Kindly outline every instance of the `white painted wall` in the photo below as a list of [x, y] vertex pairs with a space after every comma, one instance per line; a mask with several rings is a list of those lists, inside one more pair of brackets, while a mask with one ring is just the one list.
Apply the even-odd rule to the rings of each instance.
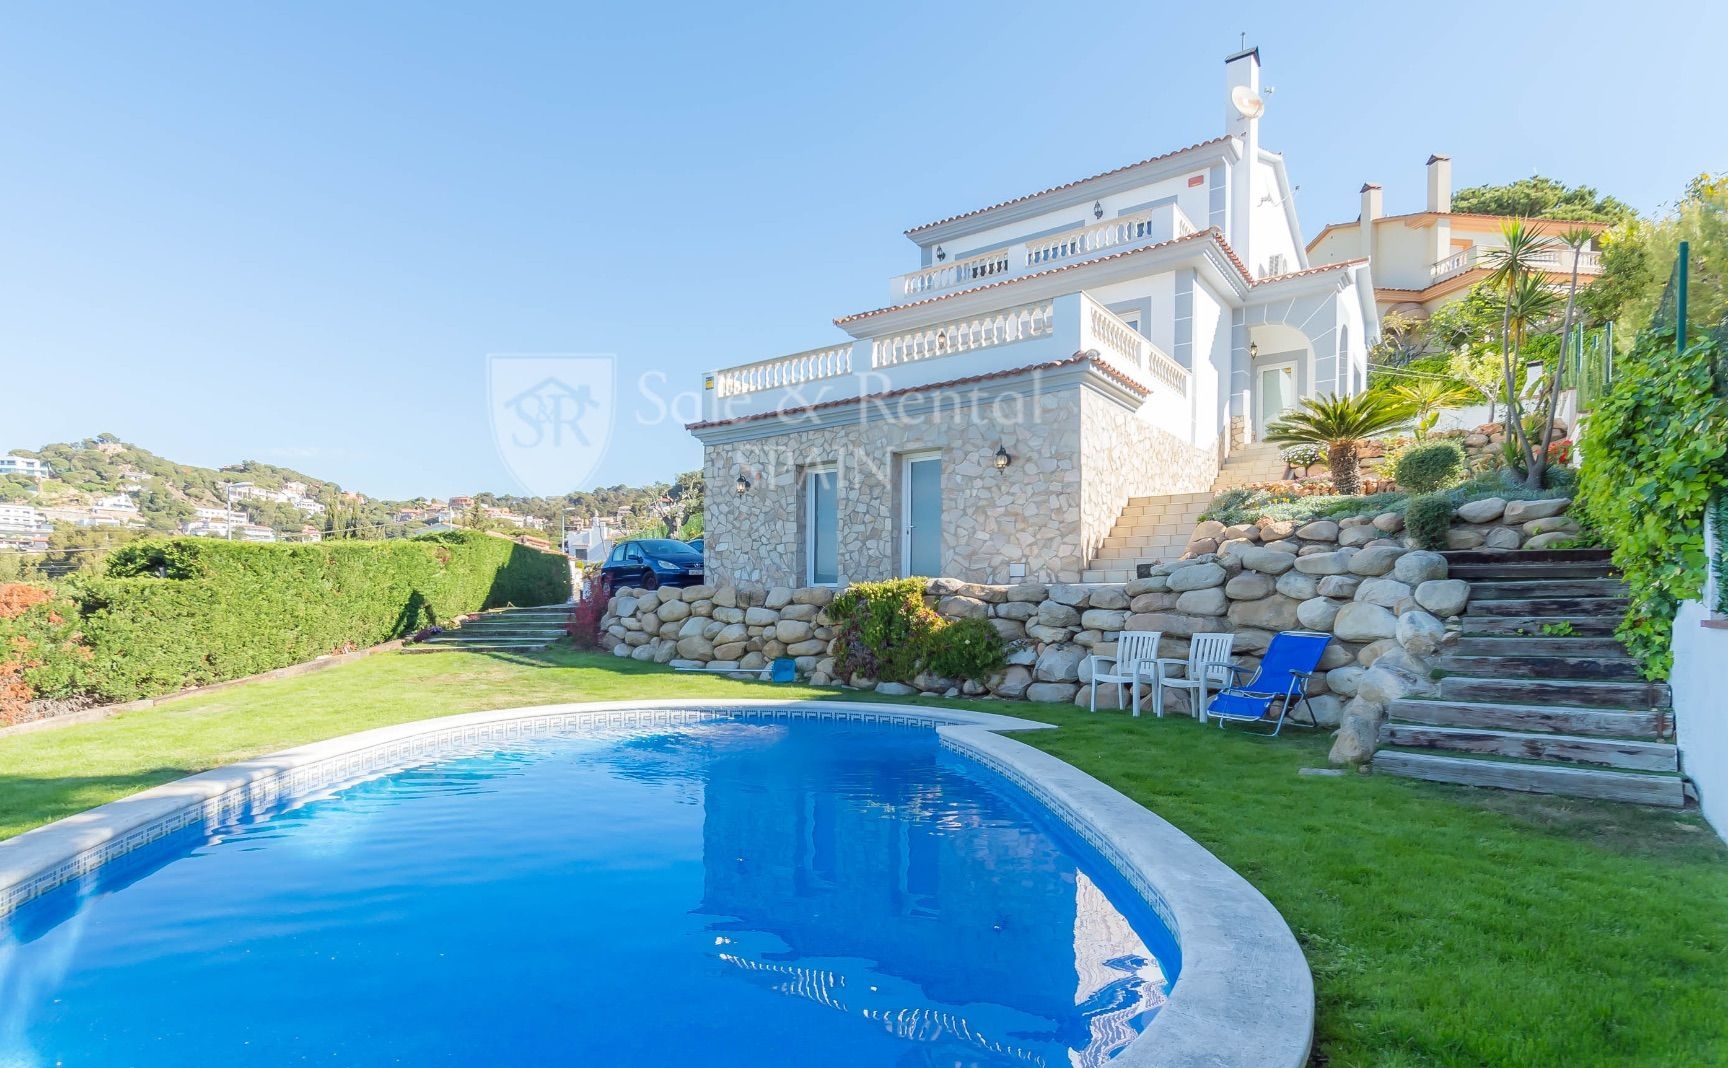
[[1721, 837], [1728, 842], [1728, 630], [1705, 628], [1700, 624], [1710, 616], [1701, 602], [1689, 601], [1682, 603], [1673, 628], [1674, 665], [1671, 681], [1682, 770], [1692, 779], [1698, 791], [1702, 812]]
[[[1084, 204], [1071, 205], [1012, 222], [941, 241], [924, 243], [920, 248], [933, 250], [938, 243], [947, 255], [947, 262], [963, 259], [977, 251], [1022, 240], [1031, 235], [1057, 230], [1077, 229], [1141, 210], [1149, 202], [1175, 196], [1178, 205], [1199, 230], [1206, 228], [1208, 215], [1208, 192], [1204, 179], [1211, 160], [1197, 158], [1194, 170], [1172, 178], [1147, 183], [1122, 192], [1087, 200]], [[1102, 221], [1093, 217], [1093, 203], [1101, 204], [1104, 213]], [[1189, 179], [1202, 176], [1201, 185], [1189, 186]]]
[[[1300, 235], [1292, 231], [1275, 169], [1268, 161], [1260, 160], [1253, 166], [1250, 196], [1250, 224], [1254, 233], [1251, 245], [1253, 261], [1247, 265], [1256, 277], [1268, 276], [1274, 273], [1289, 273], [1301, 269]], [[1273, 272], [1269, 267], [1275, 254], [1283, 257], [1281, 272]]]
[[1231, 370], [1231, 342], [1230, 309], [1212, 293], [1206, 285], [1197, 280], [1193, 295], [1193, 401], [1195, 416], [1195, 445], [1205, 449], [1215, 449], [1228, 424], [1227, 411]]

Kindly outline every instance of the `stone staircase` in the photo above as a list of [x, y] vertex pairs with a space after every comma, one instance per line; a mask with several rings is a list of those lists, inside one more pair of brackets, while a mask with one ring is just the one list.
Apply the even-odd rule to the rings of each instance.
[[1082, 575], [1084, 582], [1125, 582], [1135, 577], [1136, 564], [1178, 558], [1186, 549], [1199, 518], [1216, 495], [1232, 488], [1282, 479], [1285, 469], [1281, 448], [1260, 444], [1239, 449], [1228, 457], [1209, 492], [1130, 498], [1120, 517]]
[[1393, 701], [1373, 762], [1375, 772], [1445, 782], [1676, 807], [1685, 804], [1685, 782], [1679, 772], [1668, 686], [1647, 682], [1613, 632], [1626, 610], [1625, 587], [1612, 575], [1605, 550], [1447, 551], [1451, 577], [1469, 580], [1473, 586], [1459, 641], [1437, 662], [1438, 695]]
[[561, 604], [533, 607], [508, 608], [489, 611], [469, 619], [460, 626], [406, 647], [405, 652], [465, 651], [504, 652], [527, 652], [536, 651], [567, 635], [566, 626], [570, 616], [570, 606]]

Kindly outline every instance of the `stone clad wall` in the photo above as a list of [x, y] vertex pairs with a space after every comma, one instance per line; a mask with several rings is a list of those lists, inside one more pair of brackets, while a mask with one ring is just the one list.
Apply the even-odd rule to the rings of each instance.
[[[1220, 470], [1216, 449], [1197, 449], [1108, 398], [1088, 392], [1082, 398], [1081, 470], [1082, 476], [1081, 531], [1084, 559], [1090, 561], [1116, 524], [1131, 497], [1208, 492]], [[1078, 572], [1054, 577], [1068, 581], [1080, 579]]]
[[[950, 579], [931, 579], [925, 597], [947, 618], [985, 617], [1013, 644], [1007, 669], [989, 680], [919, 678], [910, 685], [836, 676], [834, 630], [825, 612], [836, 592], [826, 587], [703, 586], [647, 592], [624, 590], [611, 601], [602, 624], [602, 644], [616, 655], [647, 661], [714, 668], [759, 669], [777, 657], [794, 657], [800, 673], [814, 684], [875, 689], [879, 692], [1087, 703], [1088, 655], [1113, 653], [1122, 630], [1162, 631], [1159, 656], [1185, 657], [1193, 633], [1234, 633], [1237, 663], [1252, 665], [1278, 630], [1314, 630], [1334, 634], [1309, 693], [1320, 722], [1331, 727], [1365, 715], [1377, 729], [1372, 708], [1431, 686], [1427, 663], [1448, 639], [1468, 602], [1469, 584], [1447, 578], [1447, 562], [1439, 554], [1408, 549], [1385, 532], [1365, 545], [1341, 545], [1338, 523], [1307, 524], [1271, 546], [1234, 541], [1221, 552], [1154, 566], [1148, 575], [1124, 584], [1027, 583], [989, 586]], [[1100, 687], [1100, 707], [1118, 707], [1115, 687]], [[1172, 691], [1166, 710], [1189, 711], [1181, 692]], [[1340, 735], [1339, 760], [1363, 760]]]
[[[973, 581], [1008, 581], [1010, 565], [1023, 564], [1032, 576], [1078, 575], [1085, 564], [1081, 550], [1080, 391], [1079, 387], [1024, 398], [1025, 407], [1002, 412], [942, 409], [914, 415], [805, 430], [706, 447], [704, 470], [707, 487], [705, 518], [709, 580], [721, 585], [798, 586], [804, 579], [801, 473], [809, 465], [834, 464], [838, 467], [839, 569], [842, 583], [892, 577], [899, 557], [899, 458], [909, 452], [941, 450], [945, 571]], [[1014, 457], [1007, 471], [996, 471], [993, 460], [999, 445]], [[753, 484], [746, 493], [735, 493], [734, 483], [742, 472]]]

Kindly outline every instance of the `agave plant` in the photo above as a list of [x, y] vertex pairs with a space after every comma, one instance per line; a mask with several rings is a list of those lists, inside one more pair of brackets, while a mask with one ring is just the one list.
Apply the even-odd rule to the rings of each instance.
[[1270, 443], [1282, 445], [1313, 445], [1325, 449], [1332, 478], [1338, 493], [1352, 496], [1360, 491], [1358, 449], [1366, 439], [1401, 428], [1409, 422], [1409, 411], [1381, 392], [1368, 392], [1349, 396], [1324, 395], [1303, 399], [1295, 410], [1268, 425], [1264, 438]]

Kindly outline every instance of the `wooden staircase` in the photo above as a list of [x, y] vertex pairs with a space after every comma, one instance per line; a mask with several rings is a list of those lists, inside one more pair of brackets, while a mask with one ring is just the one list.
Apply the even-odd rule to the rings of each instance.
[[1286, 468], [1280, 448], [1258, 443], [1237, 450], [1228, 457], [1209, 492], [1132, 498], [1081, 576], [1084, 582], [1126, 582], [1134, 577], [1137, 564], [1178, 558], [1186, 549], [1200, 517], [1216, 495], [1230, 489], [1281, 479]]
[[1638, 664], [1612, 634], [1626, 610], [1625, 588], [1612, 576], [1605, 550], [1447, 551], [1451, 577], [1469, 580], [1473, 588], [1460, 639], [1437, 664], [1438, 696], [1400, 699], [1391, 705], [1372, 768], [1381, 773], [1454, 783], [1677, 807], [1685, 803], [1667, 685], [1645, 681]]

